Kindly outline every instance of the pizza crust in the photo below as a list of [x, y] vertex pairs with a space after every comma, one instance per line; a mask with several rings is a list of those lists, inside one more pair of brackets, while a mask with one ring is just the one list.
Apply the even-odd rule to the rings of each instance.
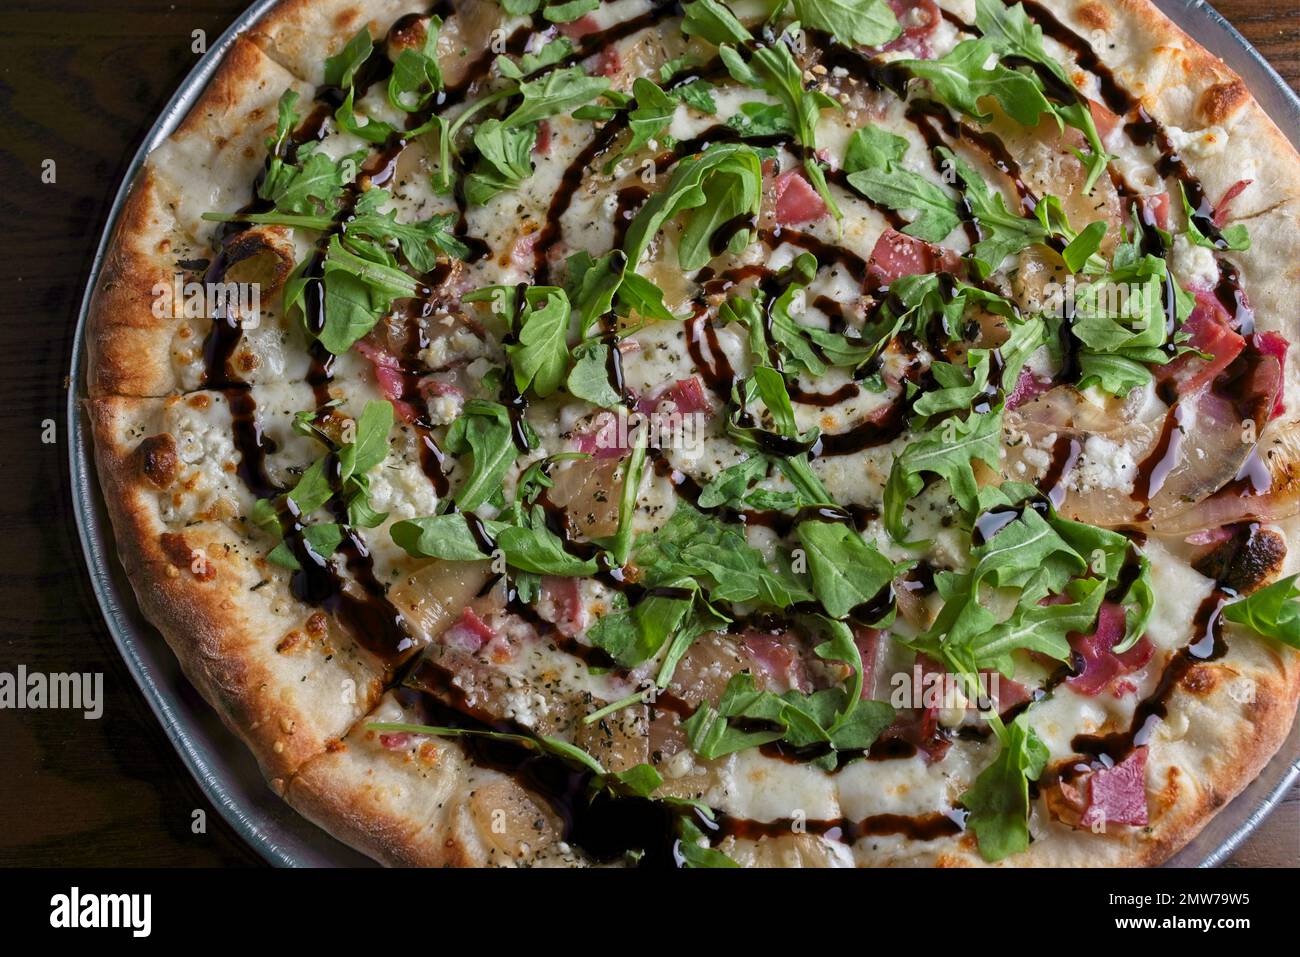
[[196, 472], [181, 460], [175, 438], [161, 426], [167, 407], [209, 397], [199, 393], [162, 399], [107, 397], [88, 400], [86, 410], [92, 425], [98, 468], [121, 559], [144, 613], [164, 634], [187, 676], [235, 733], [245, 741], [273, 785], [345, 733], [369, 710], [382, 691], [383, 666], [326, 616], [290, 597], [286, 571], [265, 562], [267, 542], [241, 534], [221, 495], [215, 496], [207, 514], [180, 523], [164, 521], [159, 499], [183, 493]]
[[[123, 206], [88, 319], [87, 389], [99, 471], [122, 560], [146, 615], [163, 632], [190, 680], [256, 756], [269, 781], [295, 808], [339, 838], [386, 864], [475, 865], [512, 862], [521, 856], [493, 843], [491, 829], [473, 812], [476, 789], [503, 788], [511, 801], [545, 803], [498, 772], [474, 766], [457, 742], [430, 740], [410, 754], [383, 745], [367, 723], [411, 718], [397, 697], [384, 691], [383, 666], [336, 626], [311, 625], [313, 610], [290, 598], [283, 571], [265, 564], [266, 543], [252, 539], [237, 510], [180, 526], [166, 522], [159, 500], [179, 479], [161, 422], [169, 403], [185, 402], [196, 386], [174, 344], [185, 321], [155, 316], [155, 283], [171, 281], [177, 259], [201, 258], [216, 229], [200, 217], [207, 209], [237, 209], [248, 202], [283, 88], [297, 88], [306, 102], [323, 76], [323, 63], [366, 22], [380, 36], [400, 15], [420, 11], [405, 0], [285, 0], [234, 43], [192, 112], [149, 160]], [[1250, 226], [1255, 246], [1230, 257], [1240, 268], [1263, 329], [1288, 333], [1300, 268], [1300, 158], [1235, 75], [1144, 0], [1053, 0], [1047, 6], [1071, 28], [1105, 37], [1098, 54], [1164, 125], [1195, 133], [1221, 128], [1231, 145], [1183, 157], [1212, 197], [1223, 194], [1249, 164], [1256, 183], [1233, 208]], [[1049, 820], [1039, 800], [1030, 819], [1035, 842], [1007, 865], [1153, 865], [1177, 852], [1262, 769], [1288, 735], [1300, 694], [1300, 655], [1229, 629], [1227, 656], [1195, 668], [1170, 700], [1168, 717], [1153, 740], [1147, 769], [1152, 825], [1094, 836]], [[875, 863], [982, 865], [970, 834], [933, 842], [883, 842]], [[1286, 365], [1287, 422], [1300, 415], [1300, 365], [1293, 346]], [[583, 860], [559, 843], [532, 860], [573, 864]], [[201, 548], [215, 575], [191, 571], [183, 558]], [[1286, 527], [1288, 541], [1300, 545], [1300, 521]], [[1300, 549], [1292, 547], [1288, 569], [1300, 568]]]

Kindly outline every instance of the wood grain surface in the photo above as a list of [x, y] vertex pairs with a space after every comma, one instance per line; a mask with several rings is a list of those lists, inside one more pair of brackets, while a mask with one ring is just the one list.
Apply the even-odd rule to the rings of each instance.
[[[114, 192], [142, 136], [195, 61], [193, 30], [213, 41], [246, 4], [240, 0], [204, 0], [170, 3], [157, 0], [5, 0], [0, 16], [0, 171], [4, 266], [0, 283], [0, 477], [0, 671], [97, 672], [104, 674], [104, 716], [92, 721], [70, 712], [0, 710], [0, 865], [255, 865], [261, 860], [212, 811], [163, 734], [111, 643], [90, 591], [71, 515], [63, 410], [74, 323], [86, 274]], [[1256, 45], [1292, 86], [1300, 90], [1300, 4], [1266, 0], [1221, 0], [1217, 7]], [[1235, 856], [1230, 866], [1300, 865], [1300, 793], [1297, 789]], [[207, 810], [206, 833], [192, 833], [193, 811]], [[44, 421], [57, 423], [56, 442], [42, 443]], [[42, 183], [42, 162], [55, 162], [55, 183]]]

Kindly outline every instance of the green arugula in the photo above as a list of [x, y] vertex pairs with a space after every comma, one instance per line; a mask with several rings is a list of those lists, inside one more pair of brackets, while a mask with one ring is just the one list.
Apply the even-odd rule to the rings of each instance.
[[1054, 87], [1070, 94], [1053, 103], [1053, 109], [1059, 120], [1083, 133], [1089, 145], [1089, 154], [1074, 150], [1088, 172], [1084, 190], [1090, 192], [1099, 176], [1105, 171], [1109, 158], [1102, 143], [1090, 108], [1080, 95], [1074, 92], [1075, 88], [1062, 62], [1047, 52], [1044, 46], [1041, 28], [1028, 17], [1022, 4], [1008, 5], [1002, 0], [976, 0], [976, 24], [986, 40], [990, 42], [999, 55], [1013, 55], [1032, 62], [1049, 71], [1055, 79]]
[[932, 473], [945, 480], [961, 508], [969, 512], [977, 502], [977, 489], [973, 466], [974, 461], [982, 461], [994, 470], [998, 469], [1001, 449], [1002, 411], [1000, 407], [987, 413], [972, 412], [964, 419], [949, 417], [933, 429], [910, 442], [894, 459], [884, 492], [884, 522], [891, 536], [899, 542], [906, 540], [907, 526], [903, 517], [906, 503], [921, 491], [924, 484], [923, 473]]
[[444, 449], [454, 455], [472, 454], [472, 468], [455, 493], [456, 508], [471, 512], [499, 492], [502, 480], [517, 456], [508, 410], [500, 403], [474, 399], [465, 403], [461, 414], [449, 428], [444, 441]]
[[987, 121], [992, 117], [980, 108], [979, 101], [987, 97], [993, 97], [1005, 112], [1023, 126], [1034, 127], [1044, 113], [1052, 114], [1052, 107], [1044, 95], [1040, 84], [1032, 74], [1011, 69], [995, 61], [993, 43], [986, 38], [963, 40], [944, 56], [929, 60], [917, 59], [899, 61], [897, 65], [928, 84], [929, 93], [944, 105], [981, 121]]
[[438, 16], [430, 16], [425, 22], [425, 39], [420, 49], [404, 48], [394, 62], [387, 90], [388, 101], [394, 108], [407, 112], [418, 112], [424, 109], [438, 92], [443, 89], [443, 79], [437, 58], [437, 47], [442, 21]]
[[1001, 266], [1006, 258], [1030, 246], [1057, 240], [1069, 246], [1082, 236], [1082, 240], [1072, 249], [1067, 265], [1072, 268], [1087, 265], [1104, 266], [1096, 251], [1102, 234], [1095, 230], [1081, 234], [1072, 229], [1057, 198], [1053, 196], [1040, 197], [1032, 216], [1022, 216], [1008, 210], [1001, 192], [990, 188], [976, 172], [944, 146], [935, 150], [957, 173], [965, 187], [965, 198], [981, 235], [971, 254], [980, 276], [986, 277]]
[[[1186, 187], [1180, 182], [1179, 187], [1182, 204], [1187, 224], [1186, 236], [1189, 241], [1195, 245], [1217, 251], [1245, 251], [1251, 249], [1251, 240], [1246, 226], [1242, 223], [1236, 223], [1219, 230], [1216, 237], [1207, 237], [1197, 225], [1198, 211], [1193, 209], [1187, 196]], [[1209, 218], [1201, 215], [1203, 219]]]
[[664, 91], [652, 81], [643, 77], [639, 77], [634, 80], [632, 92], [637, 107], [628, 113], [628, 125], [631, 135], [624, 147], [606, 162], [604, 171], [607, 175], [621, 158], [636, 153], [650, 142], [658, 139], [671, 122], [677, 106], [677, 100]]
[[[1090, 283], [1076, 287], [1071, 305], [1070, 334], [1083, 345], [1079, 352], [1081, 375], [1077, 387], [1081, 389], [1094, 385], [1111, 394], [1122, 396], [1152, 380], [1148, 366], [1164, 364], [1190, 349], [1180, 346], [1171, 353], [1168, 348], [1170, 317], [1166, 315], [1166, 291], [1172, 284], [1175, 328], [1181, 326], [1194, 308], [1194, 299], [1170, 276], [1165, 259], [1141, 252], [1135, 235], [1134, 241], [1118, 244], [1110, 270], [1093, 277]], [[1048, 302], [1053, 312], [1064, 313], [1064, 302]], [[1175, 343], [1184, 336], [1176, 332]]]
[[[380, 318], [391, 310], [394, 299], [415, 297], [421, 288], [418, 281], [400, 269], [391, 255], [372, 244], [355, 245], [351, 250], [338, 235], [332, 235], [323, 266], [325, 325], [318, 335], [320, 343], [333, 354], [342, 354], [373, 328]], [[286, 287], [284, 308], [302, 307], [305, 286], [299, 278]]]
[[747, 60], [735, 46], [725, 43], [719, 47], [719, 54], [732, 77], [742, 84], [769, 94], [778, 100], [791, 120], [795, 138], [805, 148], [803, 165], [807, 176], [827, 207], [838, 220], [842, 214], [828, 187], [823, 169], [815, 159], [816, 127], [823, 109], [840, 109], [839, 102], [817, 89], [807, 89], [803, 81], [803, 72], [795, 60], [783, 35], [770, 45], [747, 48], [750, 54]]
[[357, 72], [375, 50], [368, 26], [363, 25], [358, 31], [338, 53], [327, 58], [324, 63], [324, 85], [345, 89], [351, 88]]
[[855, 609], [872, 601], [899, 574], [911, 563], [897, 565], [880, 553], [875, 544], [867, 541], [851, 527], [835, 522], [804, 521], [797, 526], [796, 533], [805, 553], [815, 595], [830, 616], [839, 619], [846, 617]]
[[1292, 575], [1225, 605], [1222, 616], [1229, 621], [1246, 626], [1262, 636], [1270, 638], [1294, 648], [1300, 649], [1300, 606], [1295, 599], [1300, 598], [1300, 589], [1295, 585], [1300, 575]]
[[717, 705], [703, 704], [682, 725], [692, 750], [705, 760], [715, 760], [729, 754], [780, 740], [797, 749], [822, 747], [827, 750], [811, 762], [816, 767], [831, 771], [838, 765], [841, 751], [865, 751], [894, 719], [894, 709], [885, 702], [869, 700], [849, 702], [849, 692], [842, 688], [825, 689], [806, 694], [793, 689], [782, 694], [757, 690], [752, 674], [741, 672], [730, 679]]
[[[719, 227], [739, 215], [757, 216], [762, 196], [762, 177], [761, 160], [751, 147], [740, 144], [721, 144], [678, 162], [666, 187], [649, 198], [629, 225], [624, 245], [628, 266], [634, 271], [642, 256], [662, 226], [681, 213], [691, 213], [678, 246], [679, 265], [686, 270], [698, 269], [712, 258], [710, 240]], [[752, 231], [741, 229], [730, 238], [726, 249], [736, 252], [748, 246]]]
[[914, 210], [918, 216], [901, 231], [929, 242], [940, 242], [961, 223], [956, 200], [936, 184], [905, 168], [902, 163], [907, 147], [906, 139], [874, 126], [858, 129], [851, 137], [845, 153], [844, 168], [849, 183], [870, 200], [896, 210]]
[[[294, 487], [274, 500], [260, 499], [255, 504], [250, 517], [254, 523], [280, 541], [267, 557], [272, 563], [296, 570], [300, 568], [300, 563], [283, 537], [280, 515], [286, 508], [295, 516], [307, 517], [337, 497], [346, 507], [349, 525], [356, 527], [375, 527], [386, 519], [386, 513], [373, 512], [368, 502], [370, 488], [367, 474], [386, 459], [389, 449], [389, 436], [393, 423], [393, 407], [388, 401], [370, 401], [354, 424], [354, 433], [352, 442], [337, 443], [312, 423], [314, 413], [301, 413], [295, 422], [295, 427], [325, 443], [331, 454], [319, 459], [303, 471]], [[343, 527], [338, 522], [305, 524], [301, 535], [309, 550], [323, 560], [334, 552], [344, 537]]]
[[1026, 849], [1029, 843], [1028, 817], [1029, 811], [1028, 782], [1039, 778], [1050, 756], [1049, 750], [1029, 725], [1025, 715], [1020, 715], [1008, 728], [995, 718], [993, 725], [1001, 748], [994, 761], [981, 772], [973, 784], [961, 797], [961, 803], [970, 811], [966, 826], [975, 833], [982, 856], [989, 861], [997, 861]]
[[696, 36], [716, 46], [728, 43], [744, 43], [752, 39], [750, 32], [735, 16], [726, 5], [716, 0], [691, 0], [683, 5], [684, 17], [681, 31], [688, 36]]
[[831, 33], [842, 43], [876, 47], [882, 46], [900, 35], [901, 28], [893, 11], [884, 0], [794, 0], [795, 15], [803, 26]]

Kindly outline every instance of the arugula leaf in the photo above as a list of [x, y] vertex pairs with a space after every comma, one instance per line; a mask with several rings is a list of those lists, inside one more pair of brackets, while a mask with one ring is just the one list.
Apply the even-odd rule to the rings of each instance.
[[[792, 690], [781, 695], [756, 689], [751, 673], [741, 672], [730, 679], [716, 708], [708, 703], [702, 704], [682, 725], [692, 750], [708, 761], [774, 741], [784, 740], [796, 749], [824, 745], [828, 753], [812, 762], [823, 769], [833, 770], [839, 762], [838, 751], [866, 749], [893, 720], [895, 711], [885, 701], [860, 701], [850, 708], [844, 707], [848, 694], [841, 688], [831, 688], [805, 694]], [[750, 722], [764, 722], [771, 727], [751, 730], [729, 719], [746, 719]]]
[[361, 416], [355, 423], [355, 438], [353, 442], [343, 445], [338, 454], [339, 479], [344, 482], [355, 476], [363, 475], [383, 462], [389, 453], [389, 436], [394, 420], [393, 405], [386, 401], [369, 401], [365, 407]]
[[515, 110], [503, 118], [490, 118], [480, 123], [473, 135], [473, 142], [481, 157], [474, 170], [465, 179], [465, 196], [470, 203], [481, 206], [499, 192], [515, 189], [533, 173], [531, 154], [538, 135], [537, 122], [555, 115], [570, 112], [609, 90], [608, 78], [587, 76], [579, 66], [549, 71], [534, 81], [522, 81], [522, 71], [517, 69], [514, 83], [485, 97], [460, 114], [441, 138], [448, 143], [454, 141], [458, 130], [480, 109], [507, 96], [517, 96], [520, 102]]
[[898, 61], [898, 66], [927, 82], [931, 93], [944, 104], [978, 120], [987, 121], [991, 115], [980, 109], [979, 100], [985, 97], [994, 97], [1005, 112], [1023, 126], [1034, 127], [1042, 115], [1053, 111], [1036, 79], [1030, 74], [1010, 69], [995, 61], [993, 44], [986, 38], [964, 40], [942, 57], [929, 60], [914, 59]]
[[525, 292], [525, 303], [517, 333], [518, 341], [505, 347], [510, 360], [517, 388], [522, 392], [531, 387], [538, 396], [545, 397], [554, 393], [564, 381], [569, 359], [567, 340], [570, 311], [567, 295], [558, 287], [534, 287]]
[[[397, 242], [411, 267], [423, 275], [437, 267], [437, 256], [433, 249], [440, 250], [453, 258], [466, 259], [469, 254], [468, 247], [455, 236], [454, 229], [457, 218], [455, 213], [436, 214], [425, 220], [413, 223], [400, 223], [396, 221], [396, 210], [391, 210], [385, 214], [373, 213], [357, 216], [344, 225], [345, 235], [363, 237], [382, 242]], [[366, 195], [388, 192], [371, 189]]]
[[[420, 286], [415, 279], [395, 266], [390, 257], [379, 261], [383, 253], [369, 246], [363, 247], [368, 256], [359, 255], [346, 247], [338, 235], [332, 235], [323, 266], [325, 310], [325, 324], [319, 335], [320, 342], [333, 354], [342, 354], [373, 328], [380, 318], [390, 310], [395, 299], [414, 297]], [[295, 306], [301, 308], [302, 291], [301, 287], [292, 294], [286, 292], [286, 309]]]
[[1002, 0], [976, 0], [976, 26], [1000, 55], [1014, 55], [1045, 67], [1055, 77], [1057, 90], [1068, 91], [1069, 97], [1063, 102], [1054, 104], [1054, 111], [1061, 121], [1084, 133], [1091, 152], [1085, 155], [1076, 149], [1075, 153], [1088, 170], [1084, 191], [1090, 192], [1101, 173], [1105, 171], [1109, 158], [1102, 143], [1090, 109], [1075, 91], [1074, 86], [1061, 61], [1047, 52], [1044, 46], [1041, 28], [1027, 15], [1022, 4], [1008, 5]]
[[352, 87], [356, 73], [374, 51], [374, 45], [368, 27], [364, 24], [358, 31], [338, 53], [325, 59], [323, 85], [347, 89]]
[[721, 58], [734, 79], [747, 86], [768, 93], [780, 102], [792, 120], [797, 142], [811, 149], [815, 146], [815, 130], [822, 109], [840, 107], [839, 103], [817, 90], [807, 90], [804, 86], [802, 72], [786, 44], [778, 40], [773, 45], [756, 47], [747, 61], [734, 46], [723, 44], [719, 50]]
[[[762, 162], [752, 148], [742, 144], [721, 144], [678, 163], [666, 187], [648, 199], [629, 226], [624, 245], [628, 263], [633, 271], [656, 234], [665, 223], [680, 213], [692, 212], [679, 244], [679, 262], [683, 269], [698, 269], [712, 258], [710, 243], [713, 234], [723, 222], [720, 210], [730, 211], [733, 217], [743, 213], [757, 215], [762, 193]], [[743, 249], [750, 239], [749, 230], [740, 230], [729, 240], [728, 249]]]
[[[294, 487], [281, 496], [294, 514], [305, 517], [323, 507], [337, 495], [347, 504], [350, 525], [371, 528], [382, 523], [388, 515], [373, 511], [368, 504], [369, 487], [366, 474], [385, 460], [389, 451], [389, 436], [393, 421], [393, 407], [388, 401], [369, 401], [356, 423], [354, 441], [336, 446], [328, 435], [312, 427], [308, 433], [327, 443], [337, 457], [332, 463], [329, 457], [318, 459], [303, 471]], [[336, 550], [344, 536], [343, 527], [336, 523], [313, 523], [302, 528], [302, 538], [310, 551], [324, 561]], [[280, 509], [273, 500], [262, 499], [255, 503], [251, 516], [253, 522], [275, 538], [281, 538]], [[289, 545], [281, 541], [267, 557], [272, 562], [296, 570], [301, 566]], [[315, 413], [300, 414], [300, 419], [305, 422]]]
[[595, 260], [587, 251], [582, 250], [569, 257], [566, 263], [568, 275], [567, 285], [570, 299], [579, 315], [581, 333], [585, 336], [594, 324], [611, 310], [614, 296], [618, 290], [626, 271], [626, 254], [616, 249]]
[[530, 286], [525, 289], [522, 301], [515, 286], [488, 286], [477, 289], [463, 297], [464, 302], [490, 302], [499, 306], [501, 317], [512, 331], [516, 341], [507, 343], [505, 349], [510, 361], [515, 386], [521, 394], [530, 388], [539, 396], [546, 397], [552, 394], [564, 383], [569, 363], [569, 352], [567, 341], [571, 311], [568, 296], [562, 288], [551, 286]]
[[628, 113], [628, 125], [632, 135], [624, 147], [605, 164], [604, 171], [608, 174], [622, 157], [634, 154], [652, 140], [657, 139], [669, 125], [676, 110], [677, 102], [652, 81], [642, 77], [634, 79], [632, 92], [637, 104], [636, 108]]
[[589, 339], [578, 344], [573, 351], [575, 360], [566, 380], [566, 387], [573, 396], [604, 408], [613, 409], [621, 407], [623, 399], [609, 383], [608, 364], [611, 345], [602, 339]]
[[397, 129], [390, 124], [372, 117], [367, 117], [365, 123], [359, 122], [354, 109], [354, 90], [349, 89], [346, 97], [335, 112], [335, 118], [342, 130], [373, 144], [383, 144], [398, 133]]
[[608, 78], [587, 76], [579, 66], [550, 71], [538, 79], [521, 83], [516, 93], [523, 99], [518, 108], [506, 118], [505, 122], [512, 127], [526, 126], [546, 118], [571, 111], [605, 93], [611, 84]]
[[513, 16], [527, 16], [537, 12], [541, 7], [544, 0], [498, 0], [501, 7], [509, 14]]
[[643, 570], [643, 583], [652, 588], [672, 580], [687, 579], [695, 587], [703, 587], [714, 599], [738, 602], [756, 601], [768, 606], [781, 609], [812, 597], [803, 585], [790, 576], [778, 574], [767, 567], [761, 553], [748, 544], [743, 532], [701, 512], [685, 502], [679, 502], [668, 522], [655, 533], [638, 540], [634, 561]]
[[794, 0], [795, 16], [805, 26], [831, 33], [843, 43], [880, 47], [899, 36], [901, 28], [892, 10], [884, 0]]
[[760, 138], [776, 135], [793, 135], [794, 130], [783, 105], [755, 102], [742, 103], [737, 112], [733, 113], [726, 121], [727, 126], [738, 131], [742, 137]]
[[[1165, 311], [1166, 288], [1171, 280], [1164, 258], [1146, 254], [1136, 258], [1122, 248], [1114, 256], [1115, 267], [1074, 289], [1070, 332], [1082, 345], [1080, 363], [1083, 374], [1078, 384], [1081, 389], [1094, 384], [1115, 395], [1127, 395], [1132, 388], [1146, 384], [1152, 377], [1146, 366], [1167, 363], [1172, 357], [1166, 349], [1169, 323]], [[1192, 304], [1189, 296], [1175, 285], [1175, 318], [1179, 324], [1190, 315]], [[1049, 303], [1049, 307], [1058, 312], [1060, 303]]]
[[[672, 87], [667, 91], [669, 95], [679, 100], [698, 112], [708, 115], [713, 115], [717, 113], [718, 107], [712, 92], [714, 88], [706, 79], [697, 79]], [[666, 82], [669, 77], [664, 77]]]
[[[469, 528], [464, 513], [459, 511], [435, 516], [396, 521], [391, 528], [391, 537], [395, 543], [413, 557], [424, 558], [435, 558], [450, 561], [478, 561], [486, 558], [478, 541]], [[494, 539], [507, 527], [506, 523], [481, 520], [489, 535]]]
[[797, 535], [805, 551], [816, 597], [831, 617], [839, 619], [847, 616], [856, 608], [871, 602], [901, 569], [853, 529], [841, 523], [806, 521], [797, 525]]
[[1080, 379], [1076, 387], [1081, 390], [1095, 385], [1103, 391], [1116, 396], [1127, 396], [1136, 388], [1144, 387], [1153, 377], [1145, 365], [1118, 355], [1101, 354], [1088, 351], [1080, 351], [1079, 356]]
[[766, 477], [771, 466], [770, 459], [759, 453], [751, 453], [748, 458], [717, 473], [702, 489], [697, 501], [699, 508], [710, 509], [725, 505], [735, 505], [743, 502], [745, 494], [754, 483]]
[[1179, 186], [1183, 209], [1187, 220], [1186, 236], [1189, 241], [1195, 245], [1218, 251], [1245, 251], [1251, 249], [1251, 240], [1246, 226], [1242, 223], [1236, 223], [1219, 230], [1217, 237], [1207, 237], [1198, 226], [1198, 218], [1212, 223], [1208, 216], [1193, 209], [1187, 196], [1185, 185], [1180, 182]]
[[1002, 748], [992, 763], [982, 771], [973, 784], [961, 797], [961, 802], [971, 812], [966, 824], [976, 835], [981, 854], [987, 861], [996, 861], [1027, 849], [1029, 841], [1028, 820], [1029, 809], [1028, 782], [1039, 778], [1051, 754], [1022, 714], [1008, 727], [1003, 728], [1000, 721], [994, 725]]
[[466, 176], [464, 187], [467, 201], [475, 205], [483, 205], [499, 192], [517, 189], [533, 172], [532, 153], [538, 133], [535, 126], [520, 127], [507, 125], [501, 120], [490, 118], [479, 125], [474, 134], [473, 140], [481, 158], [474, 170]]
[[[703, 831], [689, 818], [683, 816], [678, 818], [678, 839], [674, 848], [684, 867], [691, 868], [736, 868], [740, 866], [724, 853], [710, 846]], [[694, 0], [699, 3], [705, 0]]]
[[534, 521], [530, 527], [508, 526], [500, 531], [495, 540], [505, 555], [507, 563], [519, 569], [541, 575], [554, 575], [572, 577], [591, 577], [598, 569], [595, 559], [582, 559], [566, 551], [562, 540], [548, 529], [543, 521]]
[[805, 372], [814, 377], [822, 377], [830, 366], [856, 367], [872, 356], [876, 349], [862, 341], [799, 323], [789, 312], [796, 296], [811, 283], [816, 274], [818, 260], [810, 254], [802, 253], [776, 278], [781, 294], [768, 306], [765, 292], [757, 290], [750, 301], [732, 297], [719, 309], [719, 317], [722, 322], [738, 322], [747, 326], [750, 334], [750, 350], [757, 361], [767, 362], [770, 354], [769, 345], [777, 346], [785, 369], [793, 373]]
[[453, 727], [445, 727], [393, 722], [371, 722], [365, 726], [372, 731], [407, 733], [441, 737], [480, 737], [512, 742], [530, 749], [550, 753], [597, 775], [604, 776], [605, 772], [597, 760], [580, 748], [561, 739], [542, 735], [534, 736], [495, 731]]
[[638, 496], [644, 473], [647, 451], [649, 425], [640, 427], [632, 452], [624, 469], [620, 499], [617, 530], [611, 543], [610, 550], [614, 564], [619, 567], [626, 564], [630, 556], [633, 537], [633, 524]]
[[691, 0], [683, 5], [684, 17], [681, 31], [688, 36], [696, 36], [715, 45], [727, 43], [743, 43], [752, 39], [750, 32], [735, 16], [726, 5], [716, 0]]
[[901, 231], [928, 242], [940, 242], [962, 222], [957, 210], [957, 201], [938, 186], [901, 165], [907, 150], [907, 140], [877, 126], [866, 126], [854, 132], [844, 153], [844, 169], [849, 175], [849, 185], [875, 203], [883, 204], [892, 209], [915, 209], [919, 215]]
[[663, 291], [651, 281], [633, 272], [625, 272], [618, 290], [617, 297], [620, 307], [628, 313], [634, 313], [645, 319], [669, 322], [680, 318], [672, 314], [665, 305]]
[[548, 3], [542, 8], [543, 16], [549, 21], [555, 23], [569, 23], [600, 7], [600, 0], [567, 0], [568, 2]]
[[475, 399], [465, 403], [460, 416], [449, 428], [444, 441], [444, 448], [455, 455], [472, 454], [472, 469], [455, 494], [455, 503], [460, 510], [471, 511], [490, 499], [500, 488], [503, 477], [515, 460], [518, 453], [512, 437], [512, 427], [507, 409], [498, 403]]
[[905, 504], [920, 491], [924, 484], [923, 473], [928, 472], [939, 476], [947, 482], [953, 496], [964, 510], [969, 511], [976, 503], [977, 490], [972, 463], [977, 459], [998, 470], [1001, 449], [1002, 411], [1000, 407], [987, 413], [971, 412], [965, 420], [951, 417], [927, 433], [912, 441], [894, 460], [884, 491], [884, 522], [892, 537], [899, 541], [906, 539], [907, 527], [903, 520]]
[[288, 165], [278, 157], [273, 159], [267, 176], [258, 187], [259, 196], [272, 202], [276, 209], [284, 213], [313, 215], [322, 213], [331, 217], [338, 207], [345, 186], [344, 165], [336, 163], [322, 152], [314, 151], [304, 156], [299, 166]]
[[957, 651], [957, 660], [968, 661], [974, 670], [996, 669], [1009, 678], [1015, 678], [1015, 667], [1010, 653], [1023, 650], [1045, 655], [1062, 663], [1070, 660], [1071, 650], [1067, 637], [1071, 633], [1088, 633], [1093, 629], [1105, 593], [1104, 582], [1098, 579], [1081, 579], [1071, 585], [1070, 592], [1081, 596], [1079, 601], [1040, 606], [1037, 600], [1019, 602], [1011, 617], [963, 643]]
[[587, 630], [587, 637], [595, 646], [607, 651], [621, 666], [629, 668], [653, 657], [667, 641], [682, 629], [690, 614], [697, 586], [688, 579], [680, 579], [656, 587], [665, 588], [681, 588], [691, 594], [692, 598], [681, 598], [664, 594], [651, 594], [629, 609], [625, 607], [612, 611], [599, 619]]
[[1086, 562], [1061, 536], [1049, 521], [1034, 508], [1022, 506], [1014, 518], [987, 540], [971, 547], [971, 559], [975, 562], [972, 574], [972, 590], [987, 580], [996, 587], [1023, 587], [1036, 575], [1041, 585], [1053, 592], [1058, 591], [1072, 575], [1086, 571]]
[[[585, 577], [595, 574], [597, 567], [595, 559], [583, 559], [568, 552], [562, 540], [546, 527], [544, 519], [536, 516], [526, 524], [513, 524], [503, 521], [479, 520], [510, 567], [537, 575]], [[451, 561], [478, 561], [490, 557], [470, 529], [464, 513], [458, 512], [395, 522], [391, 530], [392, 539], [412, 557], [435, 558]]]
[[986, 277], [1000, 266], [1005, 259], [1036, 243], [1045, 243], [1051, 235], [1036, 218], [1021, 216], [1008, 210], [1001, 193], [990, 188], [977, 173], [946, 148], [940, 147], [936, 152], [955, 169], [966, 187], [965, 196], [980, 230], [981, 240], [976, 244], [971, 253], [981, 276]]
[[895, 210], [915, 210], [917, 217], [903, 228], [903, 232], [929, 242], [939, 242], [949, 235], [961, 222], [956, 199], [950, 196], [939, 186], [908, 170], [893, 165], [880, 168], [861, 169], [846, 176], [850, 185], [874, 202]]
[[1295, 585], [1300, 575], [1292, 575], [1226, 605], [1222, 613], [1225, 619], [1248, 627], [1259, 634], [1300, 650], [1300, 605], [1294, 600], [1300, 597], [1300, 589]]
[[417, 112], [423, 110], [438, 91], [443, 90], [443, 79], [437, 58], [437, 45], [442, 22], [441, 17], [431, 16], [425, 21], [425, 39], [420, 50], [408, 48], [402, 50], [394, 62], [387, 90], [388, 101], [394, 108], [407, 112]]

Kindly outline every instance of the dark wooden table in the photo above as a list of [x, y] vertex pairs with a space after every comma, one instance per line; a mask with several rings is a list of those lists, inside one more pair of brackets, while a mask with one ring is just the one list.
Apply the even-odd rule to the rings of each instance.
[[[91, 596], [70, 514], [63, 413], [73, 327], [83, 284], [113, 194], [145, 130], [193, 64], [192, 31], [202, 29], [214, 40], [246, 3], [241, 0], [166, 3], [159, 0], [6, 0], [0, 19], [0, 199], [3, 210], [3, 279], [0, 283], [0, 477], [0, 671], [103, 672], [106, 712], [97, 722], [59, 711], [0, 711], [0, 864], [129, 865], [246, 865], [260, 860], [211, 812], [206, 835], [191, 834], [191, 812], [208, 804], [163, 735], [115, 651]], [[1300, 7], [1287, 11], [1275, 0], [1221, 0], [1218, 7], [1256, 44], [1289, 82], [1300, 89]], [[1295, 792], [1233, 860], [1233, 865], [1300, 864], [1300, 792]], [[57, 443], [43, 445], [40, 434], [47, 418], [58, 423]], [[56, 182], [42, 183], [42, 162], [56, 161]]]

